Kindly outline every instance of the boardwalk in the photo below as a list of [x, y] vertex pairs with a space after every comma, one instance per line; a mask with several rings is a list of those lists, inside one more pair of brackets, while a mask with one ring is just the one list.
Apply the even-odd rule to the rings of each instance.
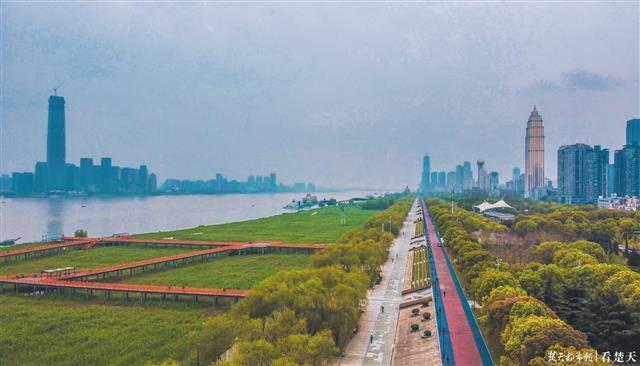
[[111, 292], [150, 294], [169, 295], [178, 295], [197, 296], [216, 297], [239, 298], [244, 297], [250, 292], [246, 290], [228, 289], [198, 288], [158, 286], [109, 283], [68, 281], [55, 279], [50, 279], [39, 277], [28, 277], [20, 278], [0, 276], [0, 284], [12, 284], [18, 286], [26, 286], [38, 288], [72, 289], [77, 290], [102, 291], [106, 293]]
[[424, 205], [424, 219], [432, 260], [435, 265], [434, 287], [434, 291], [436, 306], [436, 312], [440, 312], [438, 318], [442, 320], [438, 323], [441, 348], [444, 365], [474, 366], [487, 365], [493, 365], [491, 358], [474, 319], [465, 296], [460, 287], [454, 270], [448, 260], [446, 252], [442, 246], [440, 238], [428, 212], [426, 205]]
[[25, 249], [12, 250], [4, 252], [0, 252], [0, 258], [4, 258], [7, 262], [11, 258], [17, 258], [21, 257], [25, 258], [41, 256], [56, 252], [64, 251], [69, 248], [85, 246], [86, 245], [91, 244], [94, 239], [82, 239], [74, 238], [75, 240], [63, 242], [63, 243], [38, 246]]

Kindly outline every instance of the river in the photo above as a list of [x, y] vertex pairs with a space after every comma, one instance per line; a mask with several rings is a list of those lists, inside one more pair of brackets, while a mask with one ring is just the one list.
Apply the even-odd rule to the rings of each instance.
[[[104, 236], [122, 232], [137, 233], [186, 228], [202, 225], [223, 223], [246, 220], [275, 215], [286, 211], [283, 207], [292, 200], [301, 198], [302, 193], [278, 193], [272, 194], [187, 195], [175, 196], [122, 197], [48, 198], [16, 198], [0, 197], [0, 240], [12, 239], [18, 237], [22, 238], [19, 243], [41, 240], [45, 237], [52, 238], [62, 235], [72, 235], [75, 230], [81, 228], [86, 229], [90, 236]], [[317, 193], [318, 198], [335, 198], [339, 200], [364, 196], [374, 192], [358, 191], [347, 191], [343, 192]]]

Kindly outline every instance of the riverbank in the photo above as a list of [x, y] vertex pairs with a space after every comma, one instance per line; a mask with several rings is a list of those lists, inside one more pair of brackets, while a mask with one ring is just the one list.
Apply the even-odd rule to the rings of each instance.
[[[21, 242], [41, 241], [44, 237], [54, 238], [63, 234], [72, 235], [75, 230], [81, 228], [86, 229], [91, 236], [107, 236], [117, 233], [144, 233], [191, 228], [201, 225], [219, 224], [257, 219], [287, 212], [283, 207], [294, 199], [300, 199], [300, 193], [278, 193], [272, 194], [193, 195], [173, 196], [106, 197], [80, 197], [72, 199], [56, 198], [3, 198], [0, 202], [0, 240], [22, 237]], [[339, 200], [365, 196], [374, 192], [360, 191], [326, 193], [326, 197], [333, 197]], [[318, 193], [319, 198], [325, 198], [325, 193]]]

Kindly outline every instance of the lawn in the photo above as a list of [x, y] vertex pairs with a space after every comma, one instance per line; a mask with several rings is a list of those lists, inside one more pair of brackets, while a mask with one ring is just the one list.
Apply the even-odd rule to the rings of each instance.
[[125, 278], [124, 282], [135, 284], [181, 286], [217, 288], [249, 289], [256, 283], [280, 271], [307, 267], [311, 256], [304, 254], [273, 254], [255, 255], [221, 257], [202, 263], [157, 271], [152, 271]]
[[341, 211], [336, 207], [331, 207], [293, 213], [287, 213], [259, 219], [225, 224], [202, 226], [180, 230], [136, 235], [137, 238], [156, 238], [172, 237], [176, 239], [195, 240], [244, 241], [274, 240], [289, 243], [333, 243], [345, 232], [351, 229], [361, 229], [368, 217], [379, 211], [372, 210], [364, 210], [358, 207], [350, 206], [345, 209], [346, 215], [346, 225], [340, 225]]
[[188, 335], [215, 310], [211, 307], [195, 307], [191, 304], [161, 304], [149, 302], [144, 304], [106, 304], [48, 297], [24, 297], [4, 294], [0, 298], [0, 365], [143, 365], [150, 361], [159, 361], [169, 358], [185, 361], [189, 359]]
[[124, 247], [102, 247], [98, 246], [88, 250], [70, 250], [68, 253], [26, 260], [6, 262], [0, 259], [0, 275], [11, 275], [27, 273], [39, 273], [43, 270], [64, 267], [87, 268], [93, 268], [113, 265], [154, 258], [173, 255], [187, 252], [193, 249]]
[[[201, 324], [211, 312], [222, 310], [204, 301], [198, 304], [151, 301], [132, 301], [125, 303], [118, 300], [103, 301], [99, 295], [89, 301], [81, 298], [17, 296], [12, 290], [0, 295], [0, 365], [145, 365], [149, 360], [156, 361], [172, 358], [193, 364], [187, 335]], [[278, 240], [290, 243], [332, 243], [346, 230], [362, 228], [366, 219], [378, 211], [368, 211], [353, 207], [347, 208], [347, 225], [340, 225], [340, 210], [336, 207], [286, 214], [249, 221], [219, 225], [203, 226], [186, 230], [138, 235], [139, 237], [160, 238], [171, 236], [178, 239], [240, 241]], [[202, 287], [247, 288], [278, 271], [307, 266], [310, 256], [297, 254], [269, 254], [217, 258], [203, 263], [150, 272], [127, 278], [128, 282], [178, 286], [183, 285]], [[66, 254], [10, 263], [0, 262], [0, 274], [16, 274], [68, 266], [79, 268], [92, 268], [182, 253], [189, 250], [167, 248], [97, 247], [90, 250], [73, 250]], [[10, 249], [25, 248], [21, 246]]]

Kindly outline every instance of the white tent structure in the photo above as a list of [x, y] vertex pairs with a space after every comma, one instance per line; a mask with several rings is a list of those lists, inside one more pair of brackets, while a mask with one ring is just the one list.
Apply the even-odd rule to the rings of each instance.
[[485, 201], [479, 205], [473, 206], [481, 213], [491, 210], [496, 209], [514, 209], [513, 207], [508, 204], [503, 200], [500, 200], [494, 204], [490, 204], [490, 203]]

